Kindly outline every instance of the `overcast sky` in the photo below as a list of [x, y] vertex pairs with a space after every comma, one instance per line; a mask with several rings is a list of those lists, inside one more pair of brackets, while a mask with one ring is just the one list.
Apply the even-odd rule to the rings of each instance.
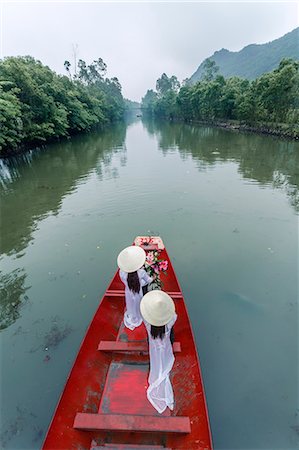
[[64, 73], [63, 62], [68, 59], [72, 64], [72, 44], [78, 44], [78, 57], [89, 63], [101, 56], [108, 66], [107, 77], [117, 76], [123, 88], [123, 94], [126, 98], [139, 101], [148, 89], [155, 88], [155, 82], [164, 71], [170, 76], [174, 74], [180, 81], [191, 76], [203, 60], [222, 48], [237, 52], [248, 44], [269, 42], [298, 27], [298, 2], [173, 2], [78, 2], [48, 1], [30, 2], [25, 0], [17, 2], [10, 0], [1, 2], [1, 57], [15, 55], [31, 55], [49, 66], [58, 73]]

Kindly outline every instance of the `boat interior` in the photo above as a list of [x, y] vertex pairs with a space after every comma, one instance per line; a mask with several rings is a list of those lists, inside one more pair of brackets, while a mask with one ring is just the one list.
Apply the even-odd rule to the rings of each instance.
[[[161, 277], [164, 289], [174, 300], [178, 317], [174, 328], [175, 340], [173, 346], [175, 361], [171, 376], [175, 399], [174, 411], [167, 409], [160, 415], [147, 399], [146, 392], [148, 386], [149, 360], [147, 333], [143, 324], [133, 331], [126, 328], [123, 322], [123, 316], [125, 304], [124, 287], [117, 272], [110, 284], [91, 323], [67, 382], [43, 448], [91, 449], [95, 450], [106, 449], [186, 449], [211, 450], [211, 443], [207, 413], [199, 365], [191, 327], [183, 296], [167, 253], [164, 248], [161, 252], [161, 258], [169, 260], [167, 274]], [[60, 433], [59, 444], [51, 447]], [[65, 426], [61, 433], [62, 414]]]

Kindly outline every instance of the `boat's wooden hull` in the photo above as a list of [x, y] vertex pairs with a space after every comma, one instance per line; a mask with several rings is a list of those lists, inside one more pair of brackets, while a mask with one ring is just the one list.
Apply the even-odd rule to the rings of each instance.
[[[212, 450], [212, 444], [206, 403], [199, 362], [190, 323], [181, 290], [166, 251], [162, 250], [161, 258], [168, 260], [169, 266], [166, 277], [162, 275], [163, 289], [171, 295], [175, 302], [178, 317], [175, 327], [175, 361], [171, 376], [175, 398], [175, 409], [171, 412], [167, 409], [161, 417], [147, 400], [146, 393], [149, 364], [146, 341], [146, 332], [143, 324], [132, 332], [124, 327], [122, 322], [125, 302], [123, 285], [117, 272], [103, 297], [90, 325], [64, 389], [42, 448], [46, 450], [62, 449], [69, 450], [73, 449], [108, 448], [113, 449], [112, 444], [132, 444], [128, 447], [119, 446], [113, 448], [155, 448]], [[120, 342], [121, 349], [116, 352], [105, 348], [97, 350], [101, 341], [115, 341]], [[108, 422], [96, 424], [98, 414], [108, 416]], [[190, 432], [186, 432], [183, 417], [190, 419]], [[129, 430], [128, 419], [135, 417], [134, 430]], [[90, 432], [84, 429], [84, 421], [89, 424]], [[136, 352], [128, 347], [138, 345]], [[176, 422], [172, 421], [173, 417], [182, 417]], [[145, 423], [150, 426], [144, 428]]]

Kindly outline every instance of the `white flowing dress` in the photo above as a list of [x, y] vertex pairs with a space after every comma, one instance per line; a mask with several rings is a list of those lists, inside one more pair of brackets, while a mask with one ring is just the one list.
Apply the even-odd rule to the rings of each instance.
[[140, 291], [136, 293], [132, 292], [129, 288], [127, 283], [127, 279], [128, 273], [124, 272], [120, 270], [119, 274], [122, 281], [125, 285], [125, 290], [126, 310], [124, 314], [124, 323], [126, 327], [132, 330], [141, 325], [143, 319], [140, 312], [140, 302], [143, 296], [142, 287], [148, 284], [152, 281], [152, 278], [148, 275], [144, 269], [139, 269], [137, 272], [139, 278], [140, 284]]
[[177, 318], [176, 314], [169, 323], [165, 325], [165, 334], [163, 339], [158, 338], [154, 339], [151, 335], [150, 331], [151, 329], [151, 325], [145, 321], [144, 322], [148, 333], [149, 343], [150, 362], [149, 385], [147, 392], [147, 398], [156, 410], [161, 414], [168, 407], [173, 411], [174, 403], [174, 395], [169, 375], [174, 363], [174, 358], [172, 346], [170, 339], [170, 335], [171, 329]]

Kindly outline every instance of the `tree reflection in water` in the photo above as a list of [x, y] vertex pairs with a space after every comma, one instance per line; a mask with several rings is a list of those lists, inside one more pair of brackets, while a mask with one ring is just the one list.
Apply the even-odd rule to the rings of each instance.
[[270, 136], [264, 136], [209, 127], [179, 123], [167, 123], [147, 118], [143, 123], [149, 134], [158, 136], [159, 147], [165, 156], [169, 152], [178, 151], [183, 160], [191, 156], [199, 170], [204, 170], [222, 162], [232, 161], [237, 163], [239, 172], [245, 179], [256, 181], [259, 185], [267, 185], [285, 190], [291, 204], [297, 213], [299, 212], [299, 143], [295, 141], [286, 141]]
[[15, 269], [15, 270], [7, 274], [0, 273], [0, 294], [1, 292], [0, 301], [0, 331], [6, 328], [16, 321], [20, 314], [20, 310], [24, 302], [28, 301], [28, 298], [25, 294], [26, 290], [30, 288], [24, 286], [26, 278], [26, 275], [22, 269]]
[[36, 228], [38, 221], [50, 213], [55, 215], [59, 212], [63, 199], [77, 188], [78, 183], [95, 171], [100, 178], [104, 176], [118, 178], [118, 172], [116, 168], [110, 167], [113, 155], [120, 153], [122, 165], [126, 165], [126, 149], [124, 145], [126, 135], [127, 123], [121, 123], [102, 133], [97, 132], [86, 135], [74, 137], [71, 141], [53, 145], [46, 149], [27, 153], [17, 158], [6, 161], [0, 166], [0, 175], [1, 183], [0, 187], [1, 211], [0, 235], [4, 237], [0, 243], [0, 252], [9, 255], [17, 253], [26, 248], [32, 237], [32, 233]]

